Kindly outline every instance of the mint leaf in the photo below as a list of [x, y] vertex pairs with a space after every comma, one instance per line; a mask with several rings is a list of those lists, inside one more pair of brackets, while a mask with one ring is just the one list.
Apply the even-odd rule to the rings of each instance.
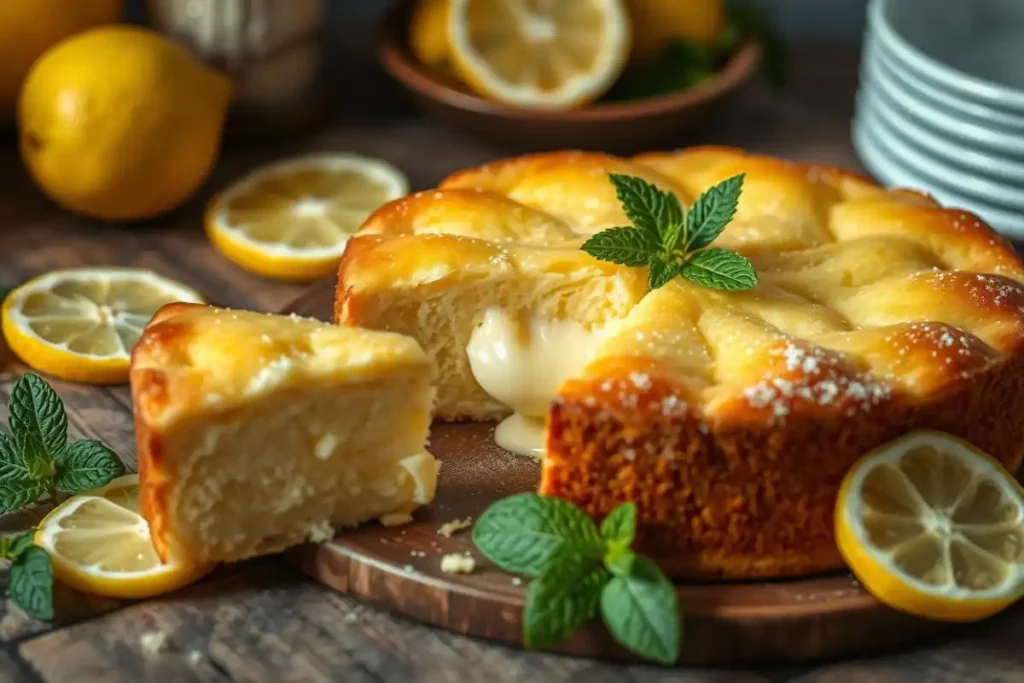
[[10, 557], [16, 559], [22, 555], [25, 551], [34, 546], [34, 542], [35, 530], [29, 530], [18, 535], [10, 539], [4, 539], [9, 541], [8, 551]]
[[732, 291], [737, 291], [753, 289], [758, 283], [757, 275], [751, 262], [741, 255], [725, 249], [709, 248], [696, 253], [684, 264], [680, 272], [686, 278], [699, 285], [713, 289]]
[[648, 285], [651, 290], [657, 289], [665, 285], [678, 275], [680, 271], [680, 264], [674, 261], [654, 260], [648, 265]]
[[678, 659], [681, 645], [682, 627], [677, 595], [674, 587], [653, 562], [643, 556], [634, 556], [631, 575], [612, 578], [602, 590], [600, 607], [603, 620], [616, 641], [642, 657], [665, 664], [672, 664]]
[[16, 443], [12, 437], [0, 432], [0, 483], [10, 480], [32, 480], [36, 477], [29, 471]]
[[32, 547], [26, 550], [12, 564], [10, 574], [9, 593], [14, 602], [28, 615], [41, 620], [53, 619], [53, 576], [51, 558], [42, 548]]
[[71, 494], [78, 493], [101, 487], [125, 472], [124, 466], [117, 454], [100, 442], [96, 441], [79, 441], [65, 446], [56, 464], [56, 486], [58, 490]]
[[648, 266], [648, 289], [656, 290], [682, 274], [695, 283], [714, 289], [741, 290], [753, 288], [758, 282], [752, 263], [742, 256], [723, 249], [703, 249], [718, 237], [735, 214], [745, 175], [740, 174], [722, 182], [700, 195], [684, 218], [678, 198], [639, 178], [610, 174], [624, 211], [636, 226], [611, 228], [591, 236], [580, 248], [596, 259], [633, 267]]
[[604, 559], [604, 565], [613, 576], [620, 577], [627, 577], [633, 574], [636, 560], [639, 556], [627, 548], [618, 547], [610, 550]]
[[580, 248], [596, 259], [627, 266], [645, 266], [659, 250], [660, 242], [654, 240], [645, 233], [632, 227], [621, 227], [607, 229], [588, 238]]
[[641, 99], [689, 89], [713, 77], [717, 67], [715, 53], [707, 48], [681, 39], [676, 39], [669, 42], [657, 59], [648, 67], [640, 71], [632, 69], [617, 83], [609, 95], [613, 99]]
[[563, 640], [596, 615], [602, 594], [602, 587], [608, 579], [607, 573], [589, 557], [573, 553], [555, 556], [541, 575], [530, 583], [523, 615], [524, 643], [529, 648], [543, 648]]
[[579, 508], [561, 499], [532, 493], [525, 493], [508, 497], [492, 504], [481, 516], [473, 528], [472, 540], [484, 555], [505, 571], [537, 577], [544, 572], [556, 556], [572, 552], [597, 560], [604, 554], [604, 543], [593, 521]]
[[636, 555], [629, 549], [636, 537], [636, 505], [632, 502], [626, 502], [616, 507], [603, 521], [600, 528], [601, 534], [605, 538], [608, 549], [604, 558], [604, 566], [615, 576], [627, 576], [631, 574]]
[[0, 482], [0, 514], [6, 514], [17, 510], [38, 500], [45, 490], [44, 485], [40, 481], [32, 479], [9, 479]]
[[615, 186], [617, 195], [625, 214], [635, 226], [652, 240], [654, 244], [661, 245], [663, 231], [673, 224], [682, 222], [683, 216], [682, 208], [677, 197], [638, 177], [615, 174], [610, 174], [611, 183]]
[[631, 501], [619, 505], [604, 519], [600, 527], [601, 534], [606, 541], [623, 544], [625, 548], [629, 547], [635, 539], [636, 529], [636, 505]]
[[718, 237], [735, 215], [745, 175], [739, 174], [720, 183], [701, 194], [690, 208], [686, 216], [686, 242], [683, 249], [688, 252], [706, 247]]
[[673, 257], [682, 245], [682, 241], [685, 234], [685, 220], [675, 223], [667, 228], [663, 235], [662, 242], [663, 254], [669, 258]]
[[17, 441], [27, 467], [31, 472], [38, 461], [51, 462], [55, 460], [67, 442], [67, 421], [63, 403], [57, 394], [44, 380], [33, 374], [25, 374], [16, 381], [11, 393], [9, 403], [9, 420], [11, 429]]

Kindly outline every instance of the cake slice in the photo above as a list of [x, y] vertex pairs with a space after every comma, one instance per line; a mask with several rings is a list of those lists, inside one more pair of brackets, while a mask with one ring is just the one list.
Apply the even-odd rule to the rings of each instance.
[[337, 529], [376, 519], [386, 523], [408, 522], [411, 511], [433, 499], [439, 463], [425, 451], [433, 396], [429, 361], [414, 339], [396, 334], [338, 327], [307, 319], [228, 310], [189, 304], [170, 304], [154, 315], [134, 350], [130, 376], [136, 424], [142, 508], [159, 554], [207, 563], [232, 561], [278, 551], [301, 542], [329, 540]]

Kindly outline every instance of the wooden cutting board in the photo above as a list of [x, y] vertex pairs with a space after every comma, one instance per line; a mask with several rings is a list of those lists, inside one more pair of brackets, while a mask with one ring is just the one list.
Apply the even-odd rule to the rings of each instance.
[[[417, 512], [413, 523], [389, 529], [374, 523], [343, 533], [325, 544], [297, 549], [289, 555], [312, 578], [332, 588], [412, 618], [456, 632], [522, 646], [522, 613], [526, 592], [525, 583], [493, 566], [473, 547], [468, 529], [448, 538], [437, 533], [443, 524], [456, 520], [477, 518], [491, 502], [515, 493], [535, 490], [539, 475], [539, 464], [508, 452], [493, 444], [493, 425], [436, 423], [431, 434], [431, 451], [443, 462], [436, 498], [430, 506]], [[790, 580], [737, 582], [678, 583], [677, 588], [684, 617], [683, 664], [738, 664], [802, 661], [838, 657], [910, 644], [943, 630], [943, 625], [902, 614], [875, 601], [848, 572]], [[553, 650], [600, 658], [627, 659], [631, 655], [615, 644], [602, 626], [595, 622]], [[331, 315], [334, 283], [323, 282], [298, 299], [286, 311], [328, 321]], [[440, 571], [443, 556], [454, 553], [471, 555], [477, 566], [472, 574], [450, 574]]]

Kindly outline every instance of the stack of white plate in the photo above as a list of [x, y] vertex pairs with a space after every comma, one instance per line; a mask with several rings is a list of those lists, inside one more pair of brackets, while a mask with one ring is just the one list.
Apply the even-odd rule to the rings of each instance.
[[861, 83], [853, 129], [854, 144], [866, 168], [884, 184], [928, 191], [944, 204], [973, 211], [1009, 237], [1024, 238], [1024, 0], [871, 0], [861, 68]]

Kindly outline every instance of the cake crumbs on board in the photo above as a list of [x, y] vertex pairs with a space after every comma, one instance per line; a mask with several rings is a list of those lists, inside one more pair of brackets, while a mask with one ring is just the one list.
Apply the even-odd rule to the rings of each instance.
[[452, 553], [442, 557], [441, 562], [441, 571], [445, 573], [452, 574], [460, 573], [463, 574], [471, 574], [475, 569], [476, 564], [474, 558], [466, 554]]
[[437, 529], [437, 534], [449, 539], [456, 533], [472, 526], [473, 522], [472, 517], [467, 517], [463, 519], [454, 519], [444, 523]]
[[144, 654], [149, 655], [156, 655], [164, 651], [167, 646], [167, 633], [160, 631], [149, 631], [142, 634], [139, 640], [139, 644]]

